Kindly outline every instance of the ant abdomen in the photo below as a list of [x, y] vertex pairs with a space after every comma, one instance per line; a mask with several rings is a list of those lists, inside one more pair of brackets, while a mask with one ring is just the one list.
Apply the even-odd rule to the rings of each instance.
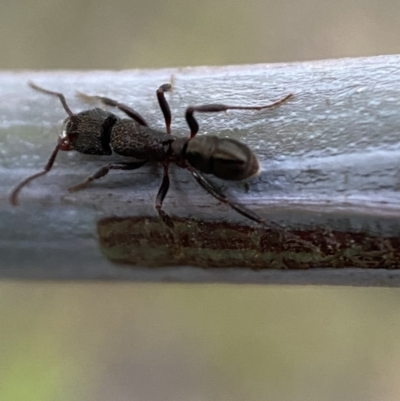
[[255, 155], [248, 146], [236, 140], [228, 138], [221, 138], [209, 135], [207, 136], [196, 136], [188, 141], [184, 158], [194, 167], [204, 173], [211, 174], [219, 178], [226, 180], [242, 180], [248, 178], [257, 174], [260, 169], [258, 161]]

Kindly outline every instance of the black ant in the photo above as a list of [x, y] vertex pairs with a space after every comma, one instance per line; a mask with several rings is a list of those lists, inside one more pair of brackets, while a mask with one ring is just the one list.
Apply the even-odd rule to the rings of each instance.
[[236, 140], [209, 135], [196, 136], [200, 127], [193, 115], [194, 112], [218, 112], [230, 110], [259, 110], [268, 109], [282, 104], [294, 95], [290, 94], [275, 102], [264, 106], [229, 106], [221, 104], [210, 104], [186, 108], [185, 118], [190, 129], [190, 138], [176, 137], [171, 134], [171, 111], [164, 94], [172, 89], [170, 84], [163, 84], [156, 92], [159, 104], [166, 123], [166, 133], [150, 128], [144, 118], [132, 108], [106, 97], [79, 94], [86, 101], [97, 99], [105, 105], [115, 107], [127, 115], [132, 119], [122, 119], [112, 113], [99, 108], [88, 110], [75, 114], [69, 108], [63, 94], [44, 89], [32, 83], [28, 83], [32, 88], [43, 93], [58, 97], [69, 117], [64, 121], [64, 131], [43, 170], [23, 180], [10, 194], [10, 203], [14, 206], [18, 204], [18, 197], [20, 190], [31, 181], [45, 174], [51, 170], [58, 152], [74, 150], [84, 154], [101, 155], [110, 155], [114, 152], [120, 155], [132, 157], [136, 160], [129, 162], [111, 163], [103, 167], [82, 182], [70, 188], [70, 193], [85, 187], [91, 182], [104, 176], [111, 170], [133, 170], [141, 167], [148, 162], [158, 162], [163, 165], [164, 171], [162, 183], [157, 195], [155, 207], [162, 219], [169, 227], [173, 227], [172, 219], [162, 210], [162, 204], [169, 188], [168, 168], [170, 163], [174, 163], [180, 167], [188, 170], [203, 188], [217, 199], [251, 220], [260, 223], [265, 223], [258, 215], [239, 204], [231, 201], [200, 173], [211, 174], [225, 180], [241, 180], [256, 175], [260, 169], [256, 156], [248, 146]]

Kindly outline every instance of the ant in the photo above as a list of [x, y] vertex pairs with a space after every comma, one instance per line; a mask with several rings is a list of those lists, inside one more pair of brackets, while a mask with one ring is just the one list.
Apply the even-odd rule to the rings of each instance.
[[161, 218], [170, 228], [174, 227], [172, 220], [162, 209], [162, 205], [169, 188], [168, 168], [170, 163], [174, 163], [180, 167], [189, 170], [193, 177], [204, 189], [221, 202], [228, 204], [234, 210], [253, 221], [259, 223], [265, 223], [258, 215], [241, 205], [230, 200], [201, 174], [211, 174], [225, 180], [242, 180], [256, 175], [261, 170], [256, 156], [247, 145], [236, 140], [227, 138], [221, 138], [212, 135], [196, 136], [199, 130], [199, 125], [193, 114], [197, 112], [206, 113], [233, 110], [258, 110], [269, 109], [282, 104], [294, 95], [290, 94], [275, 102], [262, 106], [229, 106], [221, 104], [211, 104], [187, 107], [185, 117], [191, 132], [189, 138], [171, 136], [171, 112], [164, 93], [172, 90], [172, 86], [168, 84], [161, 85], [156, 93], [159, 105], [163, 114], [166, 126], [166, 133], [149, 127], [144, 118], [132, 108], [107, 97], [79, 94], [82, 99], [88, 101], [97, 100], [107, 106], [115, 107], [131, 118], [122, 119], [111, 112], [96, 108], [74, 114], [68, 106], [63, 94], [44, 89], [30, 82], [29, 85], [35, 90], [59, 98], [64, 109], [68, 115], [64, 122], [63, 133], [43, 170], [23, 180], [10, 194], [10, 203], [15, 206], [18, 204], [18, 196], [23, 187], [33, 180], [48, 173], [51, 169], [59, 151], [75, 151], [86, 154], [99, 155], [110, 155], [114, 152], [135, 159], [130, 162], [111, 163], [103, 167], [80, 183], [68, 189], [72, 192], [85, 188], [93, 181], [106, 175], [111, 170], [133, 170], [141, 167], [148, 162], [157, 162], [162, 164], [164, 169], [163, 179], [156, 197], [155, 207]]

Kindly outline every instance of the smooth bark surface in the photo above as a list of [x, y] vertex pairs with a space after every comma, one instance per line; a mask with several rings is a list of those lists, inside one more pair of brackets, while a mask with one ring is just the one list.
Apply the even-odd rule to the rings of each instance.
[[[262, 111], [231, 111], [227, 113], [197, 114], [201, 134], [215, 134], [239, 139], [249, 145], [258, 155], [263, 171], [245, 185], [214, 180], [225, 192], [265, 218], [293, 230], [312, 230], [316, 227], [332, 230], [367, 234], [385, 238], [400, 238], [399, 108], [400, 104], [400, 56], [319, 61], [306, 63], [112, 72], [0, 72], [0, 277], [60, 279], [86, 279], [111, 278], [115, 279], [277, 283], [309, 284], [400, 285], [400, 275], [396, 270], [354, 269], [314, 269], [298, 271], [227, 269], [220, 270], [185, 267], [152, 269], [115, 266], [101, 255], [97, 241], [96, 224], [99, 219], [112, 216], [155, 216], [154, 202], [162, 177], [162, 170], [153, 164], [134, 171], [114, 171], [85, 190], [71, 194], [66, 190], [116, 157], [88, 156], [75, 153], [60, 153], [51, 173], [32, 182], [21, 193], [19, 207], [13, 208], [8, 203], [9, 191], [22, 179], [42, 169], [55, 146], [65, 113], [58, 99], [34, 91], [26, 84], [30, 80], [46, 88], [63, 92], [71, 109], [75, 112], [89, 108], [75, 97], [75, 90], [108, 96], [133, 107], [155, 128], [164, 129], [165, 124], [158, 106], [155, 91], [162, 84], [173, 80], [174, 90], [167, 96], [172, 112], [172, 134], [185, 136], [189, 131], [183, 116], [186, 106], [213, 103], [248, 106], [267, 104], [289, 93], [294, 93], [294, 99], [275, 109]], [[172, 216], [211, 221], [248, 222], [238, 214], [219, 204], [195, 182], [188, 172], [178, 168], [171, 168], [171, 189], [164, 202], [164, 209]]]

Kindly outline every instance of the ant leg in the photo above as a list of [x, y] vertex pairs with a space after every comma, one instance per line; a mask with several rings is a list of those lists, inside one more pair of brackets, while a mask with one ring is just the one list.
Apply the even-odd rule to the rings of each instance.
[[35, 174], [27, 178], [20, 183], [11, 193], [9, 199], [10, 204], [14, 206], [18, 206], [18, 195], [21, 190], [25, 186], [31, 181], [39, 177], [48, 173], [51, 169], [53, 165], [57, 155], [60, 149], [62, 149], [64, 142], [68, 141], [68, 136], [60, 140], [55, 148], [52, 153], [47, 163], [42, 171]]
[[93, 103], [94, 100], [100, 101], [102, 103], [107, 106], [114, 107], [118, 108], [118, 109], [143, 126], [148, 126], [148, 125], [144, 118], [137, 112], [133, 109], [126, 105], [125, 105], [107, 97], [99, 96], [95, 95], [93, 96], [85, 94], [77, 90], [77, 95], [83, 102], [88, 103]]
[[198, 123], [192, 114], [195, 112], [218, 112], [230, 110], [258, 110], [269, 109], [278, 106], [282, 104], [288, 100], [293, 97], [293, 94], [289, 94], [281, 99], [270, 104], [263, 106], [229, 106], [221, 104], [212, 104], [197, 106], [188, 107], [186, 111], [185, 117], [191, 131], [190, 138], [193, 138], [197, 133], [199, 129]]
[[28, 82], [29, 86], [33, 89], [46, 94], [58, 97], [60, 100], [63, 106], [63, 107], [69, 116], [71, 117], [74, 115], [68, 106], [66, 102], [65, 98], [63, 94], [58, 92], [54, 92], [49, 90], [47, 90], [38, 86], [32, 82]]
[[275, 229], [279, 234], [281, 234], [289, 240], [294, 241], [315, 252], [319, 253], [321, 251], [310, 242], [302, 239], [297, 235], [289, 233], [284, 230], [277, 224], [269, 222], [268, 224], [255, 213], [246, 208], [242, 205], [235, 203], [231, 201], [223, 194], [201, 174], [188, 163], [186, 166], [193, 176], [202, 187], [209, 193], [217, 199], [222, 202], [228, 205], [233, 209], [242, 215], [257, 223], [259, 223], [266, 227]]
[[164, 167], [164, 174], [162, 183], [160, 188], [157, 194], [155, 207], [161, 218], [168, 227], [173, 228], [174, 226], [172, 219], [162, 210], [162, 207], [163, 201], [168, 191], [169, 187], [168, 165], [169, 164], [165, 164]]
[[249, 210], [243, 206], [239, 204], [233, 202], [228, 199], [224, 194], [220, 193], [218, 189], [201, 174], [188, 163], [187, 162], [186, 166], [193, 176], [202, 187], [209, 193], [221, 202], [228, 204], [231, 208], [235, 210], [239, 213], [253, 221], [259, 223], [264, 223], [264, 220], [260, 218], [257, 214]]
[[170, 84], [164, 84], [159, 87], [159, 88], [156, 93], [157, 95], [158, 101], [165, 120], [167, 133], [170, 134], [171, 132], [171, 119], [172, 119], [169, 105], [165, 97], [164, 93], [172, 90], [172, 85]]
[[133, 170], [142, 167], [148, 161], [137, 161], [139, 162], [123, 163], [111, 163], [104, 167], [103, 167], [96, 172], [80, 183], [68, 189], [69, 192], [75, 192], [82, 189], [87, 187], [91, 182], [104, 176], [109, 173], [110, 170]]

